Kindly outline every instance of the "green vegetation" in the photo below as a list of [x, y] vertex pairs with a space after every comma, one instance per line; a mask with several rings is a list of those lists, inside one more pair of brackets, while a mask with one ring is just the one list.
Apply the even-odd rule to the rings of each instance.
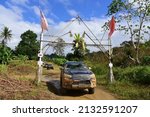
[[0, 67], [0, 74], [4, 74], [7, 73], [8, 66], [4, 64], [1, 64]]
[[39, 43], [36, 39], [37, 37], [37, 35], [32, 31], [29, 30], [27, 31], [21, 35], [21, 39], [22, 39], [16, 48], [16, 52], [15, 50], [16, 55], [23, 55], [27, 56], [30, 60], [34, 60], [32, 59], [36, 60], [37, 58], [37, 54], [39, 50], [39, 46], [40, 48]]
[[66, 62], [68, 61], [64, 58], [56, 58], [52, 60], [55, 64], [60, 65], [62, 65]]
[[144, 56], [143, 58], [143, 62], [141, 62], [145, 65], [150, 65], [150, 56]]
[[98, 85], [102, 85], [104, 87], [108, 90], [112, 92], [120, 99], [138, 99], [136, 100], [143, 99], [150, 99], [150, 66], [146, 66], [128, 67], [124, 68], [116, 67], [114, 69], [115, 82], [114, 83], [110, 83], [108, 73], [108, 68], [106, 64], [94, 64], [88, 63], [89, 66], [92, 67], [92, 71], [96, 74], [97, 79], [97, 83]]
[[[139, 0], [133, 0], [132, 4], [130, 0], [113, 0], [108, 9], [108, 15], [112, 15], [115, 14], [116, 23], [118, 23], [116, 30], [121, 31], [130, 36], [131, 41], [125, 41], [118, 47], [113, 47], [113, 53], [112, 60], [114, 67], [113, 69], [114, 71], [115, 82], [111, 83], [110, 84], [108, 76], [109, 71], [108, 66], [108, 60], [102, 52], [97, 52], [89, 53], [86, 47], [86, 44], [84, 40], [84, 35], [76, 34], [74, 36], [73, 45], [72, 47], [73, 53], [68, 53], [64, 58], [64, 40], [59, 38], [58, 43], [53, 45], [53, 48], [56, 54], [48, 55], [43, 56], [43, 61], [52, 62], [58, 65], [61, 65], [68, 61], [74, 60], [79, 61], [84, 61], [87, 65], [91, 67], [93, 72], [96, 74], [97, 80], [98, 85], [102, 85], [107, 89], [117, 95], [118, 98], [123, 99], [150, 99], [150, 44], [149, 31], [150, 27], [144, 24], [149, 21], [148, 17], [150, 14], [150, 2], [147, 0], [143, 0], [143, 3]], [[50, 92], [45, 90], [45, 86], [41, 83], [38, 88], [33, 82], [35, 81], [37, 66], [37, 54], [39, 50], [39, 42], [36, 40], [37, 36], [34, 32], [29, 30], [25, 32], [21, 35], [21, 39], [22, 39], [14, 51], [7, 47], [7, 43], [12, 37], [11, 31], [8, 27], [4, 27], [0, 34], [1, 41], [0, 48], [0, 81], [1, 85], [0, 90], [0, 99], [43, 99], [47, 98], [54, 99], [51, 97], [49, 97]], [[108, 29], [108, 23], [104, 24], [104, 28]], [[50, 71], [43, 71], [44, 75], [48, 74]], [[43, 95], [46, 97], [41, 98], [41, 95]], [[121, 25], [126, 23], [129, 25]], [[148, 40], [145, 43], [144, 40]]]
[[[109, 70], [108, 67], [107, 59], [105, 59], [103, 55], [98, 52], [99, 53], [92, 53], [87, 55], [86, 58], [85, 63], [92, 68], [92, 70], [96, 75], [98, 84], [104, 86], [104, 87], [118, 96], [118, 98], [123, 99], [150, 99], [150, 66], [145, 65], [145, 62], [141, 63], [141, 65], [139, 66], [134, 66], [136, 65], [129, 60], [125, 60], [127, 61], [125, 62], [121, 59], [118, 58], [123, 56], [118, 56], [117, 63], [115, 61], [114, 64], [114, 72], [115, 82], [111, 84], [109, 80], [108, 71]], [[120, 54], [119, 53], [120, 49], [122, 49], [122, 47], [115, 49], [116, 53]], [[121, 63], [119, 67], [119, 65], [118, 63]], [[142, 57], [141, 60], [143, 59]], [[125, 65], [126, 64], [128, 65]]]
[[[141, 55], [139, 53], [140, 49], [140, 45], [142, 41], [143, 40], [150, 34], [149, 31], [149, 26], [144, 24], [150, 21], [150, 19], [148, 18], [150, 14], [149, 10], [150, 8], [150, 1], [148, 0], [142, 0], [142, 3], [141, 0], [131, 0], [133, 1], [125, 0], [113, 0], [111, 4], [108, 7], [108, 15], [114, 15], [115, 13], [115, 18], [116, 20], [119, 25], [117, 28], [117, 30], [122, 31], [129, 36], [130, 36], [131, 42], [131, 44], [134, 49], [134, 55], [130, 56], [131, 60], [135, 61], [138, 64], [140, 64], [139, 56]], [[124, 24], [126, 23], [127, 25]]]
[[50, 61], [58, 65], [61, 65], [68, 61], [64, 56], [62, 56], [55, 54], [50, 54], [52, 55], [48, 55], [44, 56], [45, 61], [48, 61], [46, 62]]
[[145, 85], [145, 86], [150, 84], [150, 67], [148, 66], [139, 66], [135, 67], [128, 67], [124, 69], [116, 69], [114, 75], [115, 73], [116, 79], [117, 81], [121, 81], [125, 82], [128, 81], [132, 83], [133, 84]]
[[12, 35], [12, 31], [7, 27], [4, 27], [0, 34], [1, 43], [0, 46], [0, 63], [3, 64], [9, 64], [7, 63], [11, 60], [12, 54], [12, 50], [8, 47], [7, 46], [7, 42], [11, 39]]
[[12, 53], [11, 49], [5, 46], [1, 46], [0, 44], [0, 63], [3, 64], [8, 64], [9, 62], [12, 58]]
[[72, 55], [71, 54], [67, 55], [76, 60], [83, 60], [85, 55], [88, 51], [86, 47], [86, 44], [84, 40], [84, 33], [81, 37], [80, 34], [76, 34], [75, 33], [73, 42], [73, 46], [72, 50], [74, 51]]

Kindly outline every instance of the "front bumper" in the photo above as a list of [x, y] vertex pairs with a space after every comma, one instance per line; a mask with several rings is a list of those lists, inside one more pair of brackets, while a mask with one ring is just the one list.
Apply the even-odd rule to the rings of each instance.
[[86, 80], [74, 80], [64, 79], [65, 82], [63, 84], [63, 88], [68, 89], [85, 89], [92, 88], [96, 87], [96, 79]]

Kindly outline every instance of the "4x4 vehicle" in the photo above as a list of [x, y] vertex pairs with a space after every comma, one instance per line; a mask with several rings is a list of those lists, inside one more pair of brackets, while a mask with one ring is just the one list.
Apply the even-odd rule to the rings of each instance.
[[52, 64], [44, 63], [43, 62], [43, 67], [46, 68], [47, 68], [47, 70], [51, 69], [55, 69], [54, 68]]
[[62, 91], [69, 89], [88, 89], [90, 94], [93, 94], [95, 90], [94, 89], [96, 86], [96, 78], [94, 73], [88, 68], [87, 68], [85, 64], [82, 63], [84, 62], [70, 61], [68, 62], [66, 62], [61, 68], [60, 80], [61, 90], [64, 90]]

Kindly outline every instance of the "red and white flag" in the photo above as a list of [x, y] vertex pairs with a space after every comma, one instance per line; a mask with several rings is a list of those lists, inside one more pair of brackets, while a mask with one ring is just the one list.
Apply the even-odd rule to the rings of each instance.
[[109, 23], [109, 27], [110, 33], [109, 31], [108, 37], [110, 38], [113, 33], [115, 29], [115, 20], [113, 15], [112, 18], [110, 22]]
[[46, 19], [42, 11], [40, 9], [41, 19], [41, 23], [42, 33], [44, 30], [48, 30], [48, 24]]

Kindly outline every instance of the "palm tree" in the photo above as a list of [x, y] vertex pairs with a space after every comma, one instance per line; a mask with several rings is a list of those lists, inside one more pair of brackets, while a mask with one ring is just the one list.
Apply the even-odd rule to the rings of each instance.
[[4, 28], [1, 33], [0, 36], [2, 39], [2, 45], [3, 47], [6, 46], [7, 42], [11, 39], [12, 35], [12, 33], [10, 32], [12, 32], [8, 27], [4, 27]]

